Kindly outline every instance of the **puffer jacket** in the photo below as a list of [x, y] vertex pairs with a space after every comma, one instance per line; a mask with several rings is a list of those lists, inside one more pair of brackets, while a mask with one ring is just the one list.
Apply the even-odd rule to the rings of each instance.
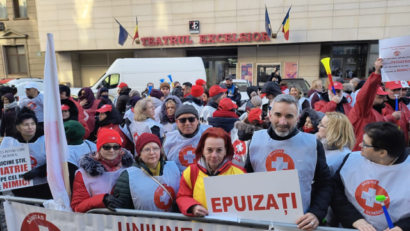
[[303, 132], [303, 127], [306, 121], [307, 117], [309, 117], [313, 126], [314, 130], [309, 133], [314, 134], [318, 132], [318, 126], [321, 120], [316, 111], [310, 108], [307, 108], [302, 111], [301, 115], [297, 124], [297, 128], [301, 131]]
[[[73, 191], [71, 205], [72, 209], [76, 212], [80, 212], [84, 213], [94, 208], [105, 208], [103, 201], [105, 194], [96, 195], [91, 197], [84, 183], [83, 177], [81, 172], [77, 170], [73, 186]], [[100, 162], [95, 160], [89, 155], [84, 155], [80, 160], [80, 166], [89, 176], [94, 177], [98, 177], [103, 175], [107, 171], [104, 167]], [[134, 162], [132, 154], [129, 151], [122, 149], [125, 152], [122, 158], [122, 164], [124, 168], [130, 167]], [[90, 153], [94, 155], [96, 153]]]
[[174, 101], [176, 105], [176, 109], [175, 112], [181, 105], [182, 107], [182, 104], [180, 100], [177, 96], [172, 95], [168, 95], [168, 97], [166, 98], [161, 106], [161, 108], [159, 114], [159, 122], [162, 124], [166, 124], [170, 122], [166, 114], [166, 104], [169, 100], [173, 100]]

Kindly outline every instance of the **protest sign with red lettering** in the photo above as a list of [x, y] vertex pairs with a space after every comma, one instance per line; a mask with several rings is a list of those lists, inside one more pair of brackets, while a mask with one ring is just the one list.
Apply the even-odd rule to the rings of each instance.
[[32, 180], [28, 181], [24, 180], [22, 175], [27, 172], [31, 170], [31, 163], [28, 144], [23, 146], [8, 148], [0, 149], [0, 191], [4, 191], [32, 186], [33, 182]]
[[248, 219], [289, 223], [294, 223], [299, 217], [303, 215], [303, 208], [297, 170], [287, 170], [285, 171], [277, 171], [225, 176], [211, 177], [204, 178], [206, 196], [209, 215], [215, 217]]
[[382, 75], [382, 82], [401, 80], [410, 80], [410, 36], [402, 36], [404, 37], [399, 37], [380, 40], [379, 43], [379, 55], [383, 60], [383, 67], [381, 71]]

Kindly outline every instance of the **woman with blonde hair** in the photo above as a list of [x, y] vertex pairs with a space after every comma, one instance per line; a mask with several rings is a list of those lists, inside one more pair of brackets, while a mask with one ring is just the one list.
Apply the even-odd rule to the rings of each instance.
[[294, 85], [289, 88], [289, 95], [291, 95], [295, 97], [298, 100], [299, 104], [299, 108], [300, 112], [306, 108], [310, 108], [310, 104], [308, 99], [304, 97], [303, 96], [303, 92], [301, 88], [298, 86]]
[[316, 134], [317, 138], [321, 141], [324, 147], [326, 156], [327, 163], [329, 167], [329, 170], [332, 176], [334, 175], [336, 171], [341, 165], [345, 156], [350, 153], [353, 148], [356, 141], [355, 136], [352, 125], [348, 119], [344, 114], [337, 112], [328, 112], [322, 119], [318, 126], [319, 130]]
[[312, 82], [312, 85], [309, 91], [308, 92], [307, 96], [309, 99], [309, 103], [310, 101], [311, 108], [314, 108], [314, 103], [315, 103], [320, 100], [320, 94], [323, 93], [323, 84], [322, 80], [318, 79], [317, 79]]
[[155, 115], [155, 108], [153, 102], [150, 98], [145, 98], [138, 101], [134, 108], [134, 121], [131, 123], [130, 128], [134, 140], [134, 144], [137, 141], [138, 137], [145, 133], [151, 133], [157, 136], [162, 142], [164, 135], [164, 130], [163, 126], [154, 119]]

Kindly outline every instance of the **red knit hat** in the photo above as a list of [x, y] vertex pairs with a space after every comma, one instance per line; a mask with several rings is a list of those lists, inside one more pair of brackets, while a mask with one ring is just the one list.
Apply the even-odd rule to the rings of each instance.
[[193, 85], [191, 89], [191, 92], [192, 96], [197, 97], [203, 96], [202, 95], [204, 92], [204, 90], [202, 86], [198, 85]]
[[120, 145], [122, 145], [122, 140], [118, 131], [111, 129], [104, 128], [99, 131], [97, 141], [97, 151], [99, 151], [102, 146], [103, 145], [109, 143], [116, 143]]
[[259, 108], [256, 108], [252, 109], [249, 113], [248, 117], [248, 121], [251, 123], [255, 120], [257, 120], [259, 123], [260, 124], [263, 122], [261, 116], [262, 118], [262, 110]]
[[206, 84], [206, 81], [202, 79], [197, 79], [199, 80], [196, 80], [195, 84], [196, 82], [196, 85], [202, 86]]
[[135, 144], [136, 156], [137, 158], [139, 155], [139, 154], [145, 145], [151, 142], [154, 142], [158, 144], [161, 149], [161, 143], [159, 139], [156, 135], [149, 133], [143, 133], [137, 140]]
[[229, 98], [225, 98], [221, 100], [218, 105], [218, 110], [226, 111], [230, 111], [230, 110], [238, 108], [236, 104], [232, 102], [233, 101]]
[[128, 85], [126, 83], [122, 82], [118, 85], [118, 88], [122, 89], [124, 87], [128, 87]]

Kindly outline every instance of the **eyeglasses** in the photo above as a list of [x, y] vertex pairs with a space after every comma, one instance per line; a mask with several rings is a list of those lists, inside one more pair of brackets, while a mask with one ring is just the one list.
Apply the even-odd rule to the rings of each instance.
[[364, 147], [361, 149], [365, 148], [369, 148], [373, 147], [374, 149], [374, 146], [369, 145], [365, 144], [364, 137], [363, 135], [362, 146]]
[[142, 153], [148, 154], [149, 153], [152, 151], [152, 152], [156, 153], [160, 151], [160, 148], [156, 147], [154, 148], [147, 148], [142, 150]]
[[107, 151], [111, 150], [112, 149], [116, 151], [120, 150], [121, 146], [119, 145], [112, 145], [114, 146], [107, 145], [103, 145], [102, 148]]
[[319, 124], [319, 127], [326, 128], [328, 127], [325, 127], [322, 123], [321, 121]]
[[192, 123], [196, 121], [196, 117], [191, 117], [187, 118], [184, 118], [178, 119], [179, 122], [184, 124], [184, 122], [185, 124], [187, 120], [191, 123]]

